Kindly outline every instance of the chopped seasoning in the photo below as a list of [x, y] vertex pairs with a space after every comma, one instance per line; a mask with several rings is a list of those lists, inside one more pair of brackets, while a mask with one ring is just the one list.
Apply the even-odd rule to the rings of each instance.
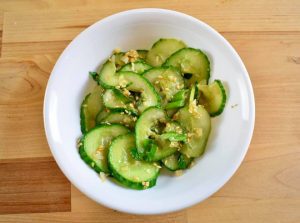
[[192, 161], [189, 166], [189, 168], [191, 168], [196, 164], [194, 163], [196, 162]]
[[176, 171], [175, 172], [175, 176], [179, 176], [183, 175], [183, 171], [182, 170], [178, 170]]
[[139, 57], [139, 55], [137, 51], [135, 50], [129, 50], [129, 51], [125, 53], [124, 57], [127, 58], [128, 62], [127, 60], [127, 64], [129, 62], [135, 62]]
[[125, 55], [121, 58], [121, 62], [122, 60], [126, 65], [129, 61], [129, 58]]
[[100, 144], [96, 151], [99, 152], [101, 152], [105, 150], [105, 148], [101, 145]]
[[99, 176], [103, 183], [104, 182], [105, 182], [107, 178], [107, 176], [104, 172], [100, 172], [99, 175]]
[[189, 106], [188, 110], [190, 114], [191, 113], [194, 117], [199, 118], [201, 117], [199, 111], [198, 113], [196, 102], [197, 104], [196, 100], [197, 99], [193, 100], [190, 104], [189, 102]]
[[150, 183], [147, 181], [143, 181], [142, 184], [144, 187], [149, 187]]
[[157, 164], [158, 163], [153, 163], [154, 166], [158, 168], [163, 168]]
[[170, 147], [177, 148], [175, 147], [179, 147], [179, 142], [173, 141], [170, 143]]
[[123, 94], [126, 96], [130, 96], [131, 94], [129, 90], [125, 88], [123, 90]]
[[202, 128], [195, 128], [194, 131], [196, 136], [201, 137], [203, 133], [203, 132]]
[[121, 52], [121, 49], [119, 48], [115, 48], [113, 51], [113, 53], [117, 53], [116, 54]]

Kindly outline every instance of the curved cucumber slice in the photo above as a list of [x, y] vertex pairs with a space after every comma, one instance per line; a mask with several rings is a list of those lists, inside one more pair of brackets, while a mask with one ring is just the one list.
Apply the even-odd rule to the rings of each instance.
[[175, 152], [175, 153], [168, 157], [162, 160], [162, 162], [166, 168], [172, 171], [175, 171], [180, 169], [184, 169], [188, 168], [192, 161], [192, 158], [189, 158], [183, 154], [182, 154], [179, 152]]
[[145, 60], [148, 52], [148, 50], [140, 49], [136, 51], [138, 52], [138, 54], [141, 59]]
[[147, 70], [151, 69], [152, 67], [146, 63], [144, 62], [139, 61], [137, 62], [129, 63], [123, 66], [120, 70], [121, 71], [131, 71], [135, 73], [140, 74]]
[[173, 116], [181, 125], [187, 132], [187, 140], [179, 151], [184, 154], [188, 157], [198, 157], [204, 153], [208, 138], [210, 133], [211, 127], [211, 120], [209, 114], [203, 106], [196, 106], [195, 101], [194, 101], [188, 105], [182, 108]]
[[175, 137], [179, 137], [178, 135], [182, 133], [182, 129], [177, 129], [176, 126], [171, 124], [167, 122], [167, 116], [162, 108], [152, 107], [144, 111], [141, 115], [137, 121], [135, 129], [136, 137], [136, 141], [137, 151], [144, 160], [151, 161], [157, 161], [162, 159], [172, 154], [181, 148], [181, 143], [176, 141], [184, 141], [182, 140], [178, 140], [178, 138], [175, 140], [171, 140], [172, 136], [166, 134], [167, 132], [171, 132], [175, 134], [180, 133]]
[[119, 182], [125, 186], [135, 189], [146, 189], [151, 187], [155, 185], [159, 172], [159, 168], [153, 164], [142, 161], [138, 161], [133, 159], [131, 155], [131, 149], [135, 147], [135, 140], [133, 134], [128, 134], [116, 138], [112, 143], [109, 149], [108, 157], [109, 167], [112, 174], [115, 178]]
[[175, 39], [159, 39], [158, 41], [154, 43], [152, 47], [149, 51], [146, 58], [146, 62], [153, 66], [157, 67], [162, 65], [168, 57], [177, 51], [185, 47], [186, 47], [185, 43], [179, 40]]
[[114, 63], [112, 61], [108, 60], [109, 61], [106, 61], [98, 72], [99, 76], [98, 80], [100, 85], [105, 88], [112, 88], [118, 84], [118, 78], [115, 73], [116, 71], [116, 67]]
[[225, 89], [221, 81], [219, 80], [215, 80], [215, 81], [208, 85], [198, 85], [198, 88], [201, 93], [199, 96], [199, 103], [203, 105], [207, 110], [212, 117], [219, 115], [222, 113], [225, 107], [226, 101], [226, 94]]
[[137, 112], [138, 111], [134, 108], [133, 103], [130, 99], [123, 95], [121, 91], [116, 89], [107, 89], [103, 95], [103, 100], [104, 104], [108, 109], [118, 111], [122, 111], [126, 110], [130, 113], [132, 113], [136, 114]]
[[111, 125], [104, 125], [98, 126], [86, 133], [81, 140], [81, 145], [79, 149], [79, 152], [82, 159], [97, 172], [103, 172], [108, 173], [109, 171], [107, 161], [107, 156], [108, 148], [112, 140], [116, 137], [124, 134], [129, 133], [129, 129], [121, 125], [115, 124]]
[[106, 117], [101, 120], [101, 123], [112, 123], [110, 124], [118, 123], [123, 125], [131, 129], [134, 129], [135, 123], [135, 122], [137, 118], [131, 115], [127, 114], [124, 112], [116, 111], [112, 111], [114, 112], [110, 112]]
[[208, 82], [210, 75], [210, 63], [207, 56], [200, 50], [191, 48], [183, 48], [172, 55], [168, 58], [164, 64], [164, 65], [169, 66], [173, 66], [180, 70], [183, 74], [191, 74], [192, 76], [187, 79], [186, 82], [190, 85], [191, 85], [197, 82], [200, 83], [208, 83]]
[[155, 106], [160, 105], [161, 98], [160, 97], [153, 87], [149, 81], [140, 75], [137, 74], [133, 72], [120, 72], [118, 73], [119, 77], [119, 84], [121, 88], [125, 88], [129, 91], [134, 92], [140, 94], [139, 98], [134, 106], [135, 107], [137, 108], [139, 112], [142, 112], [147, 108], [151, 106]]
[[184, 88], [184, 82], [183, 78], [178, 70], [172, 67], [161, 67], [157, 68], [153, 68], [147, 71], [142, 75], [151, 82], [154, 87], [156, 91], [160, 94], [163, 100], [163, 104], [167, 104], [170, 100], [172, 100], [174, 95], [175, 95]]
[[87, 95], [81, 105], [80, 114], [81, 131], [84, 133], [88, 131], [96, 125], [96, 117], [99, 111], [103, 110], [103, 105], [102, 94], [103, 90], [100, 86], [96, 86], [94, 90], [89, 94]]

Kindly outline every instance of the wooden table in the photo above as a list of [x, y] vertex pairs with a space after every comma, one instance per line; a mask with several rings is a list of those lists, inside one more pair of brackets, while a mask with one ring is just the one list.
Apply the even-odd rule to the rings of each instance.
[[[0, 0], [0, 38], [1, 42], [0, 79], [0, 222], [170, 222], [190, 223], [207, 222], [300, 222], [300, 0], [283, 1], [279, 0], [267, 1], [220, 0], [216, 1], [180, 0], [167, 1], [159, 0], [148, 1], [144, 0], [73, 0], [67, 1], [53, 0], [33, 1]], [[46, 141], [43, 127], [42, 110], [44, 93], [49, 75], [59, 55], [70, 41], [81, 31], [96, 21], [116, 12], [129, 9], [143, 7], [159, 7], [182, 11], [202, 20], [214, 27], [231, 42], [243, 59], [250, 74], [254, 88], [256, 101], [256, 123], [254, 135], [248, 154], [234, 177], [219, 191], [210, 198], [198, 205], [176, 213], [158, 216], [139, 216], [124, 214], [105, 208], [88, 199], [70, 184], [55, 164]]]

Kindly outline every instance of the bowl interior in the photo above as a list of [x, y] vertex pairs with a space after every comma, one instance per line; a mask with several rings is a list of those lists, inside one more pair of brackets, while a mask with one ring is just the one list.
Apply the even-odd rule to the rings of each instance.
[[[247, 150], [252, 134], [254, 122], [254, 100], [251, 84], [246, 70], [240, 58], [227, 41], [207, 25], [189, 16], [172, 11], [155, 9], [142, 9], [123, 12], [107, 18], [91, 26], [77, 37], [66, 49], [57, 62], [49, 80], [45, 100], [44, 116], [47, 138], [53, 154], [58, 164], [64, 173], [77, 188], [94, 200], [111, 208], [126, 212], [142, 214], [154, 214], [174, 211], [194, 204], [206, 198], [219, 189], [233, 174], [241, 162]], [[137, 191], [124, 188], [109, 180], [103, 183], [95, 172], [88, 167], [80, 158], [76, 148], [76, 141], [81, 135], [79, 113], [80, 105], [92, 81], [89, 77], [88, 72], [93, 71], [108, 58], [114, 48], [118, 47], [123, 50], [136, 49], [149, 49], [156, 40], [169, 37], [182, 39], [189, 46], [200, 49], [207, 53], [211, 62], [211, 80], [218, 79], [224, 80], [228, 94], [228, 100], [223, 115], [212, 119], [212, 130], [206, 152], [203, 157], [197, 159], [193, 168], [189, 169], [180, 177], [175, 177], [165, 171], [161, 174], [155, 187], [144, 191]], [[234, 109], [231, 105], [237, 105]]]

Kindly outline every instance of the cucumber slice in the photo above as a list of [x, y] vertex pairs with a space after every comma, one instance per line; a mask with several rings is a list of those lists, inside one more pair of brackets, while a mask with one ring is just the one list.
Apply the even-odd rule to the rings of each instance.
[[194, 101], [188, 105], [182, 108], [173, 116], [181, 125], [187, 132], [187, 142], [183, 144], [182, 149], [181, 147], [180, 152], [184, 154], [188, 157], [198, 157], [204, 153], [208, 138], [210, 133], [211, 127], [211, 120], [209, 114], [203, 106], [196, 106], [195, 101]]
[[192, 158], [189, 158], [183, 154], [182, 154], [179, 152], [175, 152], [175, 153], [168, 157], [162, 160], [162, 162], [166, 168], [172, 171], [181, 170], [179, 169], [184, 169], [188, 168], [192, 161]]
[[174, 94], [175, 95], [184, 88], [184, 81], [179, 71], [176, 69], [172, 67], [161, 67], [157, 68], [153, 68], [147, 71], [142, 75], [151, 82], [154, 87], [156, 91], [160, 94], [163, 100], [163, 106], [173, 99]]
[[138, 52], [138, 54], [141, 59], [145, 60], [148, 52], [148, 50], [140, 49], [136, 51]]
[[115, 73], [116, 71], [116, 67], [114, 63], [110, 60], [107, 60], [99, 70], [97, 73], [99, 74], [98, 80], [100, 85], [105, 88], [112, 88], [118, 84], [118, 78]]
[[108, 157], [109, 167], [113, 176], [114, 176], [117, 181], [123, 185], [133, 189], [146, 189], [154, 186], [159, 173], [159, 168], [151, 163], [148, 163], [144, 161], [138, 161], [133, 159], [131, 155], [131, 149], [135, 147], [135, 139], [133, 134], [128, 134], [116, 138], [112, 143], [109, 149]]
[[135, 125], [135, 120], [136, 122], [137, 118], [131, 115], [127, 114], [124, 112], [116, 111], [112, 111], [104, 118], [99, 122], [104, 123], [112, 123], [110, 124], [118, 123], [123, 125], [129, 128], [130, 129], [134, 129]]
[[174, 39], [159, 39], [158, 41], [154, 43], [152, 47], [149, 51], [146, 58], [146, 62], [153, 66], [157, 67], [162, 65], [168, 57], [177, 51], [185, 47], [186, 47], [185, 43], [180, 40]]
[[134, 105], [134, 107], [136, 107], [139, 112], [143, 112], [146, 108], [153, 106], [157, 106], [161, 104], [161, 99], [160, 97], [153, 87], [149, 81], [140, 75], [137, 74], [133, 72], [118, 72], [119, 78], [119, 86], [124, 89], [131, 92], [136, 92], [134, 93], [140, 94], [138, 98], [139, 98]]
[[103, 100], [105, 107], [106, 107], [111, 110], [118, 111], [127, 111], [130, 113], [137, 114], [137, 110], [134, 108], [132, 100], [129, 98], [123, 95], [121, 91], [117, 89], [107, 89], [103, 95]]
[[200, 50], [192, 48], [183, 48], [172, 55], [168, 58], [164, 64], [166, 66], [173, 66], [180, 70], [182, 74], [191, 74], [192, 76], [188, 79], [186, 79], [186, 81], [189, 86], [197, 82], [200, 83], [208, 83], [208, 82], [210, 75], [210, 63], [207, 56]]
[[123, 66], [120, 70], [121, 71], [131, 71], [138, 74], [145, 73], [143, 72], [152, 68], [151, 66], [144, 62], [139, 61], [137, 62], [129, 63]]
[[225, 107], [226, 101], [226, 94], [225, 89], [221, 81], [219, 80], [215, 80], [215, 81], [208, 85], [198, 85], [198, 88], [201, 93], [199, 96], [199, 103], [203, 105], [206, 108], [212, 118], [213, 117], [219, 115], [222, 113]]
[[81, 131], [84, 133], [88, 131], [96, 125], [96, 117], [99, 111], [100, 111], [104, 108], [103, 104], [102, 95], [103, 90], [100, 86], [96, 86], [92, 92], [86, 96], [84, 100], [81, 105], [80, 114]]
[[107, 156], [108, 148], [112, 140], [117, 136], [129, 133], [129, 129], [121, 125], [117, 124], [110, 125], [104, 125], [98, 126], [94, 128], [85, 134], [81, 140], [81, 145], [79, 149], [79, 153], [82, 159], [97, 172], [102, 172], [109, 173], [107, 161]]
[[157, 161], [162, 159], [172, 154], [182, 147], [182, 143], [176, 142], [169, 140], [169, 137], [165, 137], [164, 133], [172, 131], [173, 132], [181, 134], [183, 129], [178, 129], [177, 124], [168, 123], [167, 116], [163, 109], [156, 107], [150, 107], [142, 113], [137, 121], [135, 129], [136, 137], [136, 141], [137, 151], [144, 160], [149, 161]]

